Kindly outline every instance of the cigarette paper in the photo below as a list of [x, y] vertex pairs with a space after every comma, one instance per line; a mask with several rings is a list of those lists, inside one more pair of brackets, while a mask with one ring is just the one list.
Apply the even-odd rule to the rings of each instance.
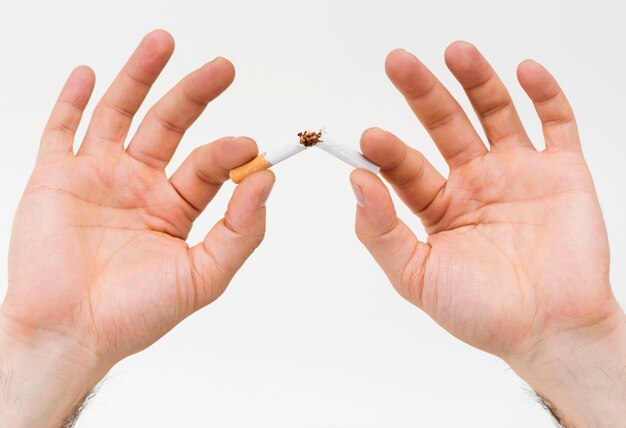
[[302, 151], [307, 148], [296, 141], [290, 143], [266, 152], [265, 155], [266, 160], [272, 165], [275, 165]]
[[248, 163], [231, 170], [229, 174], [230, 178], [233, 182], [238, 184], [246, 177], [252, 173], [266, 169], [283, 161], [292, 156], [303, 151], [306, 147], [300, 144], [298, 139], [283, 146], [273, 149], [259, 155]]
[[335, 142], [327, 133], [323, 132], [323, 141], [315, 145], [315, 147], [319, 148], [352, 166], [357, 169], [362, 169], [367, 170], [375, 174], [379, 174], [380, 167], [372, 162], [357, 150], [349, 146]]
[[230, 177], [233, 182], [238, 184], [247, 176], [255, 172], [270, 168], [270, 167], [291, 157], [309, 147], [317, 147], [357, 169], [362, 169], [367, 170], [375, 174], [379, 173], [380, 167], [372, 162], [357, 150], [349, 146], [338, 143], [330, 136], [324, 128], [319, 132], [313, 132], [305, 131], [298, 134], [299, 139], [293, 141], [285, 145], [261, 154], [249, 162], [230, 171]]

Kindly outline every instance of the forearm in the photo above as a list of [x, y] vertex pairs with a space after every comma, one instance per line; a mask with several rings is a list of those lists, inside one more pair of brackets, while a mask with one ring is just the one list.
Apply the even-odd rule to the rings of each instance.
[[547, 338], [527, 360], [513, 362], [511, 366], [537, 393], [565, 428], [615, 428], [626, 427], [626, 319], [621, 309], [616, 317], [609, 321], [609, 325], [600, 327], [595, 326], [586, 331], [573, 331], [562, 334], [557, 338]]
[[81, 405], [97, 383], [101, 380], [107, 370], [99, 364], [95, 355], [90, 355], [83, 346], [57, 333], [47, 332], [34, 332], [0, 318], [0, 426], [20, 427], [55, 428], [71, 426], [71, 422]]

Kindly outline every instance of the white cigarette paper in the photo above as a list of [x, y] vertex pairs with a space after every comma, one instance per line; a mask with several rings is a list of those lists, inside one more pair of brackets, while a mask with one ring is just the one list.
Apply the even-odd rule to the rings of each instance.
[[247, 163], [238, 167], [231, 169], [229, 175], [232, 181], [239, 184], [243, 179], [252, 173], [267, 169], [276, 164], [285, 160], [294, 155], [303, 151], [305, 147], [299, 143], [299, 138], [287, 144], [270, 150], [264, 153], [259, 154], [258, 156]]
[[322, 138], [323, 142], [317, 143], [315, 147], [319, 148], [350, 165], [357, 169], [365, 169], [377, 175], [380, 171], [380, 167], [368, 159], [361, 153], [352, 147], [335, 142], [323, 129], [322, 134]]
[[281, 162], [298, 153], [299, 153], [307, 148], [299, 143], [299, 139], [285, 145], [269, 150], [264, 155], [267, 162], [268, 162], [272, 165], [276, 165], [277, 163]]
[[[229, 174], [232, 181], [239, 184], [245, 177], [255, 172], [269, 168], [303, 151], [309, 147], [317, 147], [357, 169], [364, 169], [376, 174], [380, 172], [380, 167], [372, 162], [357, 150], [349, 146], [338, 143], [329, 136], [324, 128], [319, 134], [314, 132], [308, 133], [304, 132], [302, 136], [282, 146], [267, 151], [259, 155], [247, 163], [231, 170]], [[313, 141], [307, 140], [307, 138], [313, 138]]]

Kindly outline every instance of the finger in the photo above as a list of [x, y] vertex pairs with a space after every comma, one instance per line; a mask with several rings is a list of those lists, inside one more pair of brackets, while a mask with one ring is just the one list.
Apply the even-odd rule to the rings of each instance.
[[460, 106], [452, 96], [427, 68], [413, 55], [403, 50], [395, 50], [388, 55], [386, 62], [386, 71], [390, 79], [406, 99], [409, 105], [430, 135], [450, 167], [458, 166], [478, 156], [486, 154], [487, 150], [469, 120]]
[[357, 170], [352, 173], [350, 178], [358, 203], [356, 218], [356, 234], [386, 274], [394, 286], [403, 297], [417, 305], [421, 306], [421, 292], [423, 281], [425, 264], [431, 249], [428, 245], [419, 241], [415, 235], [397, 216], [389, 192], [379, 178], [369, 172], [361, 170]]
[[494, 149], [516, 147], [533, 147], [527, 135], [507, 90], [491, 66], [481, 54], [476, 47], [469, 43], [460, 41], [449, 46], [445, 54], [445, 60], [448, 67], [463, 87], [485, 131], [488, 140]]
[[78, 127], [84, 110], [92, 94], [95, 82], [95, 76], [93, 71], [88, 67], [84, 66], [80, 66], [73, 70], [65, 84], [60, 94], [45, 128], [42, 136], [40, 152], [43, 155], [54, 153], [71, 153], [75, 134]]
[[157, 30], [146, 35], [106, 92], [94, 111], [91, 122], [79, 153], [96, 152], [102, 150], [123, 150], [123, 145], [132, 121], [133, 117], [144, 100], [153, 84], [171, 56], [174, 48], [174, 41], [170, 34], [162, 30]]
[[243, 164], [252, 159], [258, 154], [256, 143], [252, 139], [243, 137], [239, 138], [226, 137], [198, 148], [186, 159], [172, 176], [170, 182], [182, 198], [186, 201], [199, 213], [204, 210], [207, 205], [213, 198], [223, 183], [229, 179], [229, 171], [233, 168]]
[[580, 150], [580, 140], [573, 111], [566, 97], [554, 77], [541, 65], [531, 60], [525, 60], [518, 68], [518, 79], [522, 87], [533, 102], [534, 106], [541, 121], [547, 150], [556, 151], [575, 151]]
[[232, 83], [235, 73], [234, 67], [227, 59], [218, 58], [187, 76], [149, 110], [127, 150], [130, 155], [143, 162], [156, 168], [164, 168], [172, 157], [184, 133], [206, 108], [207, 104], [218, 96]]
[[222, 293], [236, 272], [259, 245], [264, 237], [266, 212], [265, 203], [271, 191], [275, 178], [273, 172], [265, 170], [254, 174], [246, 178], [234, 191], [224, 218], [215, 225], [207, 235], [202, 243], [198, 244], [190, 249], [190, 255], [193, 266], [193, 282], [196, 288], [195, 292], [197, 304], [195, 310], [215, 300]]
[[420, 152], [409, 147], [393, 134], [373, 127], [364, 132], [361, 138], [361, 147], [365, 156], [381, 167], [381, 174], [393, 187], [396, 192], [405, 203], [414, 213], [418, 214], [428, 207], [442, 189], [446, 182], [444, 178]]

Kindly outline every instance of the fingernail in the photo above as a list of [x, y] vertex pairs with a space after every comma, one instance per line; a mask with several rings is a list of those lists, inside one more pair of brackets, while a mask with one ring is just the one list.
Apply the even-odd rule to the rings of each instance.
[[352, 188], [356, 199], [359, 206], [362, 207], [364, 206], [364, 195], [362, 189], [359, 185], [352, 183], [351, 184]]
[[266, 203], [270, 195], [273, 188], [274, 183], [273, 181], [270, 185], [265, 188], [262, 192], [260, 207], [265, 207], [266, 205]]

